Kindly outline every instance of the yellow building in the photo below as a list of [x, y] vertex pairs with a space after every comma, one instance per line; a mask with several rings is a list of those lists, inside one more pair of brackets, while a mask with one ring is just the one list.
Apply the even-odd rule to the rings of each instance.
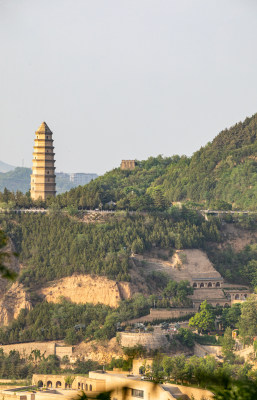
[[36, 135], [34, 143], [33, 162], [31, 180], [31, 198], [34, 200], [40, 199], [45, 200], [49, 196], [55, 196], [56, 192], [54, 157], [54, 151], [52, 135], [51, 131], [45, 122], [43, 122], [35, 133]]
[[136, 164], [135, 160], [122, 160], [121, 164], [120, 166], [121, 170], [134, 170], [136, 166]]
[[[213, 400], [213, 394], [208, 390], [179, 385], [171, 384], [167, 383], [163, 384], [155, 384], [153, 382], [142, 380], [140, 375], [126, 375], [111, 373], [107, 373], [103, 371], [90, 371], [89, 376], [69, 375], [48, 375], [34, 374], [32, 378], [32, 384], [41, 388], [49, 389], [36, 393], [35, 400], [55, 400], [62, 399], [60, 395], [62, 395], [64, 400], [68, 400], [76, 398], [78, 393], [85, 392], [88, 399], [96, 399], [101, 392], [110, 392], [110, 396], [111, 400], [134, 400], [138, 399], [147, 400], [165, 400], [188, 399], [193, 398], [196, 400], [200, 400], [204, 399], [209, 400]], [[34, 400], [33, 399], [18, 399], [16, 400]]]

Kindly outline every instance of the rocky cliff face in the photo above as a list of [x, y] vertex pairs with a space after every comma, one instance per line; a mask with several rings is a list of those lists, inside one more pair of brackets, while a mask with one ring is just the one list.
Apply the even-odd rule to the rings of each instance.
[[[0, 326], [7, 325], [15, 318], [19, 315], [20, 310], [24, 308], [30, 309], [31, 305], [28, 294], [27, 294], [22, 286], [16, 282], [13, 282], [6, 279], [0, 278]], [[4, 250], [8, 255], [6, 258], [5, 263], [9, 268], [17, 273], [19, 273], [21, 269], [21, 266], [18, 260], [14, 255], [14, 248], [10, 240], [8, 244]]]
[[111, 362], [111, 359], [121, 357], [123, 356], [123, 352], [120, 345], [117, 342], [116, 338], [112, 338], [111, 340], [105, 343], [100, 343], [96, 341], [92, 341], [87, 343], [83, 342], [76, 346], [74, 346], [73, 361], [76, 361], [77, 359], [92, 360], [96, 361], [102, 364]]
[[[138, 291], [137, 286], [127, 282], [117, 282], [103, 277], [87, 275], [74, 275], [74, 276], [63, 278], [49, 283], [35, 292], [46, 301], [57, 303], [63, 298], [75, 303], [91, 303], [95, 304], [100, 303], [116, 308], [121, 300], [130, 298], [134, 293]], [[13, 319], [17, 318], [22, 309], [31, 309], [32, 305], [29, 294], [22, 284], [10, 281], [6, 279], [0, 278], [0, 326], [4, 326], [10, 324]], [[22, 266], [19, 262], [18, 258], [14, 256], [15, 250], [11, 241], [9, 241], [8, 245], [4, 250], [9, 254], [5, 262], [9, 269], [14, 270], [18, 275], [21, 270]]]
[[120, 300], [130, 298], [132, 294], [132, 290], [130, 284], [127, 282], [117, 282], [103, 277], [87, 275], [78, 275], [64, 278], [52, 282], [45, 287], [39, 290], [38, 294], [42, 296], [46, 301], [55, 303], [60, 302], [60, 298], [64, 298], [75, 303], [91, 303], [95, 304], [100, 303], [114, 307], [118, 307]]
[[6, 292], [1, 298], [0, 303], [0, 325], [8, 325], [13, 319], [17, 318], [22, 308], [23, 309], [31, 309], [32, 306], [28, 295], [20, 284], [14, 283]]

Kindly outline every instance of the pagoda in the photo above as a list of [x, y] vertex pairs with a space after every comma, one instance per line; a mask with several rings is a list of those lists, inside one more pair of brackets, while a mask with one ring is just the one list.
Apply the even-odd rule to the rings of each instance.
[[54, 157], [55, 154], [53, 144], [52, 133], [51, 131], [45, 122], [43, 122], [35, 133], [36, 137], [34, 143], [33, 162], [31, 180], [31, 198], [34, 200], [40, 199], [45, 200], [49, 196], [55, 196], [56, 192]]

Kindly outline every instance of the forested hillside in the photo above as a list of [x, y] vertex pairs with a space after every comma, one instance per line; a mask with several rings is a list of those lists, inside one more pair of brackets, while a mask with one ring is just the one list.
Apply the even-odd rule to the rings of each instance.
[[209, 222], [195, 212], [184, 209], [180, 210], [172, 208], [169, 213], [154, 215], [130, 215], [122, 212], [110, 217], [105, 223], [97, 224], [86, 224], [77, 220], [61, 214], [41, 215], [33, 215], [23, 214], [19, 216], [5, 215], [0, 216], [0, 223], [2, 228], [12, 240], [19, 255], [19, 259], [25, 265], [19, 279], [27, 287], [39, 284], [76, 273], [103, 275], [116, 280], [129, 280], [129, 258], [132, 252], [141, 253], [154, 247], [168, 249], [172, 255], [173, 248], [201, 248], [209, 241], [220, 241], [219, 222], [215, 219]]
[[2, 161], [0, 161], [0, 172], [3, 173], [10, 171], [14, 169], [15, 169], [15, 167], [6, 163]]
[[167, 158], [160, 156], [156, 158], [150, 157], [147, 161], [138, 162], [134, 171], [123, 171], [117, 168], [83, 187], [79, 187], [57, 197], [55, 201], [60, 207], [73, 206], [81, 208], [95, 208], [102, 207], [107, 209], [114, 206], [107, 203], [114, 201], [117, 209], [144, 210], [163, 210], [170, 206], [171, 201], [190, 201], [201, 203], [205, 207], [219, 208], [225, 206], [221, 201], [232, 204], [235, 209], [241, 209], [256, 210], [257, 206], [256, 198], [257, 194], [257, 113], [251, 117], [222, 132], [210, 143], [203, 147], [190, 158], [185, 156], [175, 156]]
[[[45, 206], [54, 205], [61, 208], [70, 207], [89, 209], [96, 208], [110, 209], [160, 211], [166, 210], [172, 202], [180, 201], [195, 205], [217, 209], [226, 208], [256, 210], [257, 206], [256, 198], [257, 194], [257, 114], [223, 131], [211, 142], [189, 157], [176, 155], [165, 158], [160, 156], [143, 161], [137, 161], [135, 171], [125, 171], [117, 168], [82, 187], [78, 187], [47, 201]], [[21, 191], [29, 190], [29, 181], [30, 169], [17, 168], [5, 174], [0, 174], [0, 191], [6, 187], [12, 191], [17, 191], [17, 181]], [[10, 202], [19, 206], [28, 204], [27, 197], [23, 202], [20, 195], [18, 199], [11, 193], [4, 196], [0, 194], [0, 202]], [[57, 181], [57, 191], [65, 190], [60, 177]], [[32, 202], [28, 206], [35, 206]], [[39, 201], [34, 204], [39, 206]]]
[[5, 187], [6, 188], [11, 191], [15, 192], [18, 190], [24, 193], [28, 191], [30, 187], [30, 181], [31, 169], [29, 168], [18, 167], [10, 171], [4, 173], [0, 171], [0, 191], [4, 192]]

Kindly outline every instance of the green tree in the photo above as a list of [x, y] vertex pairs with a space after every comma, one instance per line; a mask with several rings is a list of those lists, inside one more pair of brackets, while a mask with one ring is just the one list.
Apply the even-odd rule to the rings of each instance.
[[72, 384], [75, 379], [75, 377], [70, 375], [69, 375], [65, 377], [65, 383], [67, 386], [67, 387], [71, 388], [72, 386]]
[[70, 328], [66, 331], [65, 342], [66, 343], [70, 345], [74, 345], [78, 343], [78, 338], [75, 330], [72, 326], [72, 328]]
[[206, 300], [201, 304], [200, 308], [200, 312], [196, 313], [189, 321], [189, 326], [191, 326], [197, 328], [199, 332], [208, 331], [214, 329], [214, 325], [215, 317], [212, 311], [212, 307], [208, 304]]
[[0, 274], [1, 274], [3, 278], [14, 280], [17, 275], [17, 274], [9, 269], [5, 264], [8, 259], [10, 256], [4, 249], [7, 244], [7, 237], [5, 233], [1, 230], [0, 231]]
[[241, 313], [241, 304], [239, 303], [235, 304], [233, 304], [232, 307], [226, 308], [225, 307], [222, 311], [221, 321], [224, 328], [230, 327], [232, 328], [236, 328], [239, 322], [240, 317]]
[[194, 336], [193, 332], [189, 329], [183, 328], [179, 328], [178, 333], [176, 336], [176, 340], [177, 339], [184, 345], [190, 348], [192, 348], [194, 345]]
[[213, 387], [213, 390], [215, 394], [214, 397], [215, 400], [256, 400], [257, 398], [257, 383], [256, 381], [252, 382], [248, 380], [243, 380], [239, 381], [231, 381], [227, 386], [222, 388], [219, 386]]
[[241, 312], [241, 316], [239, 322], [239, 331], [241, 336], [243, 337], [244, 341], [245, 341], [248, 337], [252, 343], [254, 337], [257, 336], [257, 297], [254, 293], [253, 295], [249, 296], [246, 301], [242, 304]]
[[172, 378], [177, 382], [178, 381], [180, 381], [182, 384], [184, 381], [187, 377], [187, 371], [186, 364], [187, 364], [185, 355], [179, 355], [181, 356], [176, 356], [172, 358], [172, 370], [171, 374]]
[[228, 327], [227, 327], [224, 334], [223, 338], [221, 340], [223, 357], [224, 355], [225, 359], [225, 360], [234, 361], [235, 357], [233, 352], [235, 344], [235, 342], [233, 338], [232, 337], [232, 329]]
[[141, 254], [143, 252], [144, 248], [144, 244], [141, 238], [138, 238], [134, 240], [131, 247], [132, 252], [137, 254]]

